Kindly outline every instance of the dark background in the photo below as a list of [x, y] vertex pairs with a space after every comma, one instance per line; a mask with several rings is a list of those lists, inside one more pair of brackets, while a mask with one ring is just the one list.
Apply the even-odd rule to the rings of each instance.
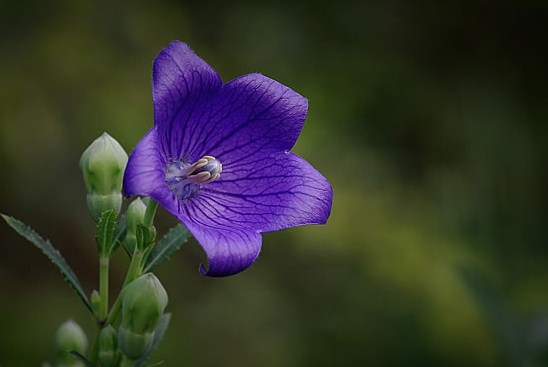
[[[23, 1], [0, 2], [0, 211], [18, 217], [52, 240], [72, 265], [88, 292], [97, 287], [97, 256], [77, 160], [88, 144], [106, 130], [129, 151], [152, 124], [151, 67], [154, 56], [173, 39], [185, 41], [227, 80], [256, 70], [292, 87], [310, 100], [309, 116], [295, 150], [329, 178], [335, 190], [332, 215], [327, 226], [297, 228], [265, 235], [262, 256], [251, 269], [228, 279], [208, 279], [196, 271], [204, 256], [196, 242], [191, 241], [157, 273], [169, 293], [173, 324], [155, 358], [170, 366], [539, 366], [548, 363], [548, 328], [547, 165], [548, 71], [547, 34], [548, 4], [543, 1], [286, 1], [263, 3], [248, 1]], [[70, 316], [93, 335], [94, 323], [49, 260], [0, 222], [0, 366], [39, 366], [43, 360], [53, 360], [52, 337], [57, 326]], [[124, 277], [127, 260], [122, 252], [115, 257], [112, 281], [115, 291]], [[163, 231], [177, 222], [160, 209], [157, 227]]]

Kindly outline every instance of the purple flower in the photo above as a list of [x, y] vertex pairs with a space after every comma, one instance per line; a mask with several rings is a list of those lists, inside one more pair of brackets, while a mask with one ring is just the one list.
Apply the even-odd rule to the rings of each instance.
[[126, 195], [141, 195], [150, 196], [181, 221], [194, 236], [206, 252], [209, 265], [207, 270], [202, 264], [200, 271], [209, 276], [225, 276], [239, 272], [250, 266], [257, 258], [261, 248], [261, 233], [305, 224], [324, 224], [329, 217], [332, 201], [332, 189], [327, 180], [306, 161], [289, 151], [294, 145], [302, 128], [307, 112], [307, 100], [291, 89], [261, 74], [248, 74], [224, 84], [216, 71], [200, 58], [185, 43], [173, 42], [156, 57], [153, 68], [154, 125], [132, 152], [125, 171], [124, 188]]

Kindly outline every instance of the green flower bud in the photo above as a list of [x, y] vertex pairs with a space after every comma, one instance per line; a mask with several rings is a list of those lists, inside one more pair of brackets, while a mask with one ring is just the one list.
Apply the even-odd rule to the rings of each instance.
[[132, 254], [137, 245], [137, 227], [139, 224], [143, 224], [144, 219], [146, 210], [146, 206], [140, 198], [136, 198], [129, 206], [126, 212], [127, 224], [127, 228], [126, 239], [128, 247]]
[[57, 331], [54, 340], [54, 344], [57, 357], [57, 366], [62, 367], [72, 367], [83, 366], [80, 362], [70, 355], [69, 352], [74, 351], [85, 355], [88, 345], [88, 340], [83, 330], [78, 324], [71, 320], [68, 320], [62, 324]]
[[105, 132], [100, 137], [93, 142], [84, 152], [80, 160], [80, 165], [88, 194], [87, 196], [88, 208], [93, 218], [97, 221], [103, 211], [113, 209], [119, 214], [122, 202], [122, 196], [121, 192], [123, 176], [128, 159], [128, 155], [118, 142]]
[[99, 293], [97, 290], [93, 290], [90, 297], [90, 301], [92, 306], [92, 309], [95, 315], [98, 315], [99, 313], [99, 307], [101, 302], [101, 298]]
[[115, 329], [110, 325], [108, 325], [101, 330], [98, 339], [98, 356], [102, 367], [114, 367], [118, 365], [120, 354], [117, 349], [117, 334]]
[[146, 353], [152, 342], [156, 326], [166, 307], [168, 302], [168, 297], [166, 292], [162, 285], [155, 275], [148, 273], [139, 277], [127, 285], [122, 292], [122, 323], [119, 330], [118, 337], [119, 348], [130, 358], [137, 359], [141, 357]]
[[122, 300], [122, 324], [131, 330], [138, 333], [143, 332], [150, 332], [154, 330], [168, 303], [168, 297], [164, 288], [156, 276], [150, 272], [142, 275], [127, 285], [123, 291]]
[[154, 244], [154, 242], [156, 238], [157, 232], [155, 226], [151, 226], [150, 228], [149, 226], [149, 244]]

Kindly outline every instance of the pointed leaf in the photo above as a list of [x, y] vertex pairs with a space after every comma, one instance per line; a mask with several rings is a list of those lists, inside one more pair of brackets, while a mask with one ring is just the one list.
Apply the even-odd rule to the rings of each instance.
[[112, 250], [114, 244], [114, 240], [116, 221], [116, 216], [115, 211], [111, 209], [103, 212], [98, 222], [96, 235], [95, 237], [99, 253], [103, 256], [109, 256]]
[[156, 351], [164, 336], [166, 332], [170, 322], [171, 314], [168, 313], [163, 315], [158, 322], [154, 334], [154, 338], [151, 346], [147, 352], [145, 356], [144, 356], [135, 363], [135, 367], [141, 367], [145, 366], [147, 362], [155, 351]]
[[87, 308], [92, 312], [92, 306], [77, 277], [66, 261], [62, 256], [59, 251], [55, 249], [49, 241], [45, 240], [41, 237], [33, 230], [20, 221], [12, 217], [2, 214], [0, 214], [7, 224], [11, 226], [15, 231], [34, 245], [44, 253], [59, 269], [67, 282], [73, 289], [84, 303]]
[[500, 289], [498, 289], [486, 279], [484, 275], [472, 268], [460, 267], [458, 270], [464, 284], [468, 289], [474, 301], [476, 301], [480, 309], [483, 313], [488, 325], [493, 331], [502, 347], [506, 358], [510, 361], [509, 365], [519, 365], [522, 358], [522, 351], [526, 349], [525, 344], [528, 338], [523, 333], [522, 327], [519, 323], [519, 319], [506, 300]]
[[154, 270], [158, 266], [168, 259], [176, 251], [190, 238], [191, 234], [183, 225], [179, 224], [168, 231], [164, 237], [158, 241], [147, 259], [144, 271], [146, 273]]
[[112, 253], [116, 251], [124, 239], [126, 234], [127, 228], [126, 215], [124, 214], [120, 216], [119, 216], [117, 222], [116, 220], [116, 225], [114, 233], [114, 241], [112, 251], [111, 250]]

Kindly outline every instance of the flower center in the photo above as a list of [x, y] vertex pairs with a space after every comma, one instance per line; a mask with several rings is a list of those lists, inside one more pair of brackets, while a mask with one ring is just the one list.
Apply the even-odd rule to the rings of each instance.
[[165, 179], [170, 191], [180, 199], [187, 199], [195, 195], [202, 185], [206, 184], [218, 179], [222, 171], [222, 165], [218, 160], [211, 156], [206, 156], [191, 164], [178, 160], [171, 161], [168, 165], [165, 172]]

